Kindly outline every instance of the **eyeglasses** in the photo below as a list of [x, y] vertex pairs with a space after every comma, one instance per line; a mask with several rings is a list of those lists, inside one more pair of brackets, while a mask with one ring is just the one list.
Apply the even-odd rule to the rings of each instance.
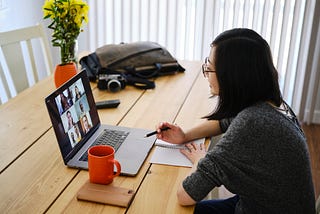
[[208, 57], [205, 58], [205, 62], [206, 63], [202, 64], [202, 72], [205, 78], [209, 77], [208, 76], [208, 73], [216, 73], [216, 71], [214, 70], [208, 70], [208, 65], [210, 62]]

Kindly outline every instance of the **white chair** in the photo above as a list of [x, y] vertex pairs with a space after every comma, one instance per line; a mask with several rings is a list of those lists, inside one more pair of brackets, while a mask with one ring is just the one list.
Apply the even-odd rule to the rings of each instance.
[[53, 70], [52, 56], [51, 54], [48, 40], [42, 25], [40, 24], [35, 26], [4, 32], [0, 32], [0, 104], [17, 95], [18, 93], [31, 86], [41, 78], [51, 74]]

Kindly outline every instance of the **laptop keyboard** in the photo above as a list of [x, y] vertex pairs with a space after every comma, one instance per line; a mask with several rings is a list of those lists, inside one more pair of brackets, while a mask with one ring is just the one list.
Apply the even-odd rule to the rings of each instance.
[[[106, 129], [102, 131], [102, 132], [96, 140], [91, 146], [100, 145], [108, 145], [113, 147], [116, 152], [120, 146], [125, 140], [129, 133], [130, 132], [116, 130]], [[85, 152], [80, 159], [82, 161], [86, 161], [88, 160], [88, 156], [87, 152]]]

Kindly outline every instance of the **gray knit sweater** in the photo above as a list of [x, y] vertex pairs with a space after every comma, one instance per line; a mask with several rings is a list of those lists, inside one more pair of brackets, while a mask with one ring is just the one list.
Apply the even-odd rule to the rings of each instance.
[[213, 188], [223, 185], [231, 192], [240, 196], [240, 199], [236, 207], [236, 213], [298, 213], [315, 214], [315, 203], [309, 155], [304, 135], [296, 124], [292, 122], [289, 118], [275, 109], [267, 103], [260, 103], [256, 105], [246, 108], [235, 117], [232, 121], [221, 139], [205, 157], [199, 161], [197, 170], [183, 181], [183, 186], [186, 191], [194, 200], [199, 201], [203, 199]]

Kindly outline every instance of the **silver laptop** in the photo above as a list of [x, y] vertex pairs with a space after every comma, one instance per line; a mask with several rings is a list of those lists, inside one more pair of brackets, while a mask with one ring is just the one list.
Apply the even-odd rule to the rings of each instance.
[[121, 174], [126, 175], [135, 176], [138, 172], [155, 142], [155, 136], [144, 138], [145, 134], [151, 131], [149, 130], [101, 124], [88, 78], [85, 70], [83, 70], [55, 91], [45, 99], [46, 104], [55, 133], [59, 146], [65, 165], [75, 168], [88, 169], [87, 154], [87, 149], [96, 144], [105, 144], [113, 146], [116, 150], [115, 157], [121, 164]]

